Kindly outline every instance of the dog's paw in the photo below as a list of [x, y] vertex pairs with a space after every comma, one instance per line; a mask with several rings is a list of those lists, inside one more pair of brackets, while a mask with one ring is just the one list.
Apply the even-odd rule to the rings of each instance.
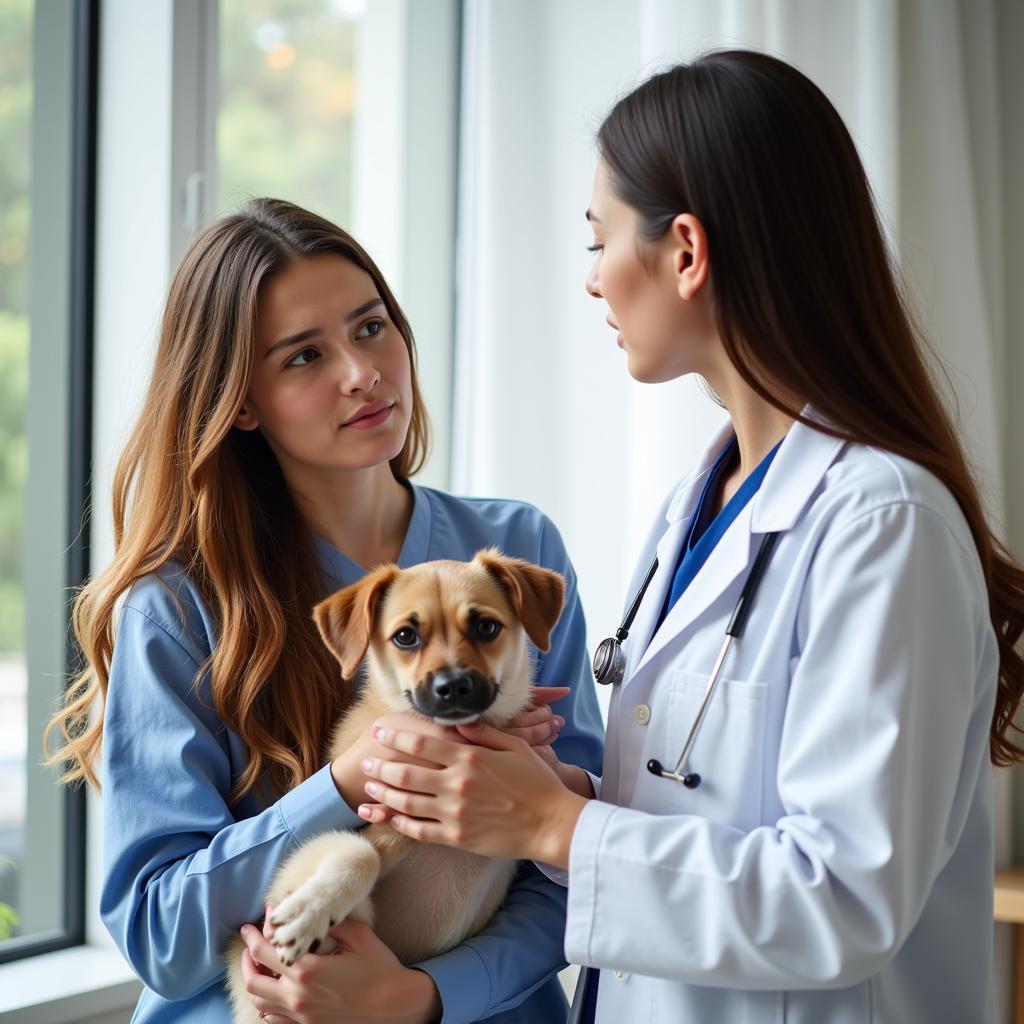
[[289, 966], [307, 952], [329, 952], [324, 943], [334, 946], [334, 940], [327, 936], [328, 929], [335, 923], [330, 902], [314, 883], [310, 882], [301, 887], [277, 906], [271, 918], [274, 931], [270, 941], [277, 949], [284, 963]]

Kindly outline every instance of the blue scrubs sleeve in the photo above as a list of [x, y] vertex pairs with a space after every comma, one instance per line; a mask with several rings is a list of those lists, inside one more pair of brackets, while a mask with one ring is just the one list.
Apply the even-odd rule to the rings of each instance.
[[185, 999], [222, 980], [224, 948], [243, 923], [263, 918], [263, 899], [276, 867], [302, 842], [329, 829], [351, 829], [364, 824], [338, 794], [327, 766], [258, 814], [239, 818], [230, 806], [231, 787], [241, 765], [233, 764], [227, 730], [213, 709], [208, 686], [193, 687], [201, 659], [164, 625], [145, 611], [126, 604], [119, 620], [106, 701], [102, 767], [104, 826], [104, 874], [100, 913], [114, 940], [143, 983], [165, 999]]
[[[563, 952], [567, 891], [531, 865], [523, 863], [504, 903], [485, 930], [445, 954], [417, 965], [433, 977], [445, 1008], [441, 1024], [469, 1024], [519, 1006], [566, 964]], [[556, 528], [544, 518], [540, 550], [520, 555], [563, 574], [567, 583], [563, 614], [553, 633], [549, 653], [538, 658], [536, 685], [572, 687], [569, 695], [552, 707], [565, 718], [565, 725], [554, 747], [561, 761], [579, 765], [595, 774], [601, 771], [604, 732], [586, 648], [586, 629], [575, 573]], [[529, 1020], [541, 1024], [564, 1019], [568, 1007], [556, 980], [549, 989], [531, 1000]], [[506, 551], [519, 555], [509, 544]]]

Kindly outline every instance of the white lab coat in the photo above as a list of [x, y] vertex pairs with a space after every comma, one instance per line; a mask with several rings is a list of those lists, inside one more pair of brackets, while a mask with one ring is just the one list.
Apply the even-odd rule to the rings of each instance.
[[[603, 780], [578, 822], [570, 852], [566, 958], [601, 969], [597, 1024], [942, 1024], [984, 1024], [993, 1020], [991, 985], [993, 834], [988, 738], [996, 691], [998, 656], [980, 564], [968, 527], [950, 493], [919, 465], [878, 450], [850, 444], [795, 423], [757, 492], [652, 638], [693, 508], [714, 459], [733, 432], [727, 423], [668, 502], [640, 557], [632, 597], [657, 550], [660, 564], [626, 642], [627, 670], [611, 699]], [[704, 778], [696, 791], [651, 775], [644, 767], [651, 757], [675, 765], [760, 537], [782, 531], [742, 638], [733, 646], [688, 766]]]

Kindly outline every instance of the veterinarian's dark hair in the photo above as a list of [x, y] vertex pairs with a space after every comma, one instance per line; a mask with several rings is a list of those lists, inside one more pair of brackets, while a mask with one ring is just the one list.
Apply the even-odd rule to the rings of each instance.
[[409, 477], [423, 465], [429, 442], [428, 421], [417, 382], [414, 341], [409, 324], [377, 266], [357, 242], [341, 228], [308, 211], [279, 200], [259, 199], [213, 225], [194, 240], [174, 275], [166, 305], [154, 370], [143, 407], [116, 471], [113, 490], [115, 557], [76, 597], [72, 621], [86, 667], [68, 689], [64, 706], [48, 725], [46, 740], [58, 729], [65, 744], [49, 756], [51, 764], [68, 764], [64, 781], [84, 779], [99, 787], [96, 765], [102, 738], [102, 702], [106, 694], [113, 648], [115, 603], [136, 580], [155, 572], [171, 558], [181, 561], [217, 619], [218, 644], [200, 673], [210, 671], [213, 698], [222, 721], [244, 741], [249, 757], [236, 789], [236, 800], [265, 776], [280, 793], [320, 768], [329, 730], [351, 697], [340, 683], [337, 663], [320, 639], [311, 616], [313, 605], [326, 595], [311, 539], [270, 447], [259, 431], [241, 431], [233, 425], [249, 387], [260, 289], [274, 274], [304, 258], [331, 252], [368, 273], [409, 351], [413, 399], [410, 428], [402, 450], [390, 463], [396, 477]]
[[655, 75], [616, 104], [598, 131], [598, 144], [615, 194], [637, 212], [641, 243], [660, 239], [678, 213], [689, 212], [700, 220], [708, 236], [714, 315], [728, 356], [745, 381], [767, 401], [797, 419], [808, 402], [833, 425], [837, 436], [897, 453], [925, 466], [951, 490], [968, 522], [981, 561], [1000, 653], [998, 694], [990, 735], [990, 759], [999, 766], [1024, 760], [1024, 751], [1009, 735], [1024, 689], [1024, 662], [1018, 645], [1024, 628], [1024, 573], [987, 524], [977, 486], [925, 357], [926, 343], [915, 325], [882, 234], [867, 179], [851, 137], [833, 105], [806, 76], [780, 60], [751, 50], [715, 51]]

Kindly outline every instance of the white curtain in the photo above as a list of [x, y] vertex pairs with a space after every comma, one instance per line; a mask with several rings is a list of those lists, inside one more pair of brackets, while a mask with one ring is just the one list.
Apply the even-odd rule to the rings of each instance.
[[[520, 497], [541, 506], [559, 525], [577, 568], [593, 643], [618, 625], [626, 587], [642, 538], [663, 495], [692, 462], [723, 415], [690, 379], [651, 387], [631, 381], [600, 304], [584, 294], [590, 236], [585, 220], [595, 160], [594, 131], [614, 101], [657, 68], [717, 46], [752, 46], [778, 55], [806, 72], [836, 104], [857, 143], [919, 318], [953, 381], [965, 436], [996, 522], [1005, 523], [1007, 308], [1003, 201], [1009, 190], [1003, 150], [1010, 97], [1001, 94], [999, 58], [1022, 51], [999, 34], [1022, 26], [1010, 0], [579, 0], [467, 0], [464, 42], [453, 482], [456, 492]], [[1000, 776], [1000, 859], [1009, 853], [1007, 778]]]

